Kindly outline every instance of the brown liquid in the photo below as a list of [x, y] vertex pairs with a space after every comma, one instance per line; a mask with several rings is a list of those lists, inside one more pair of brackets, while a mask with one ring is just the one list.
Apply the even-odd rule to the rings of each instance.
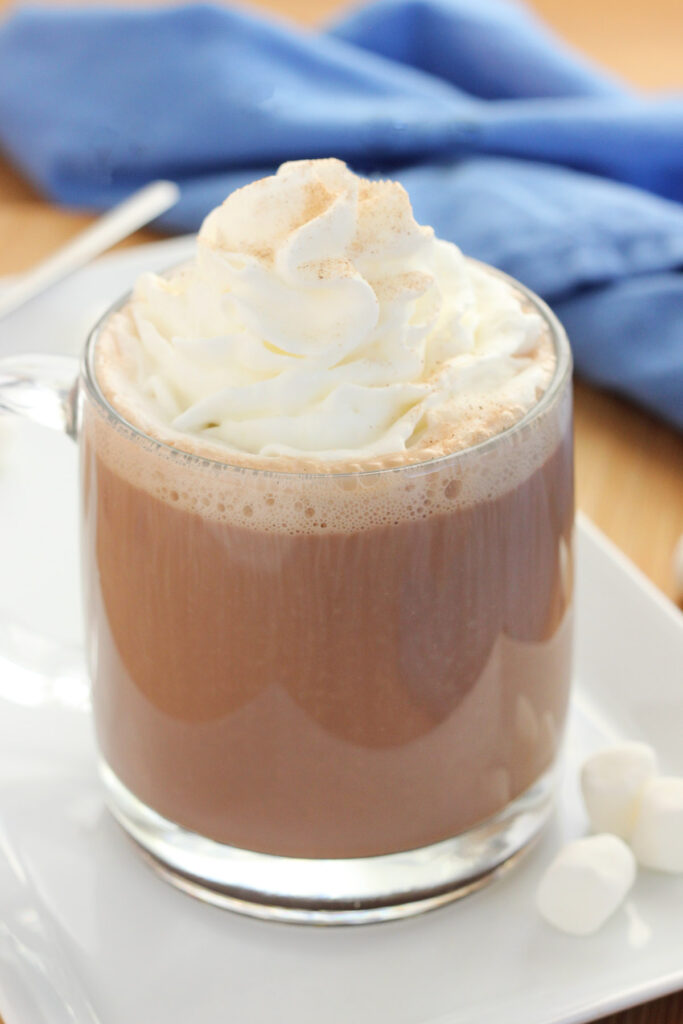
[[[188, 493], [149, 484], [163, 458], [131, 437], [118, 443], [115, 426], [88, 404], [84, 423], [85, 559], [95, 716], [101, 752], [116, 775], [138, 798], [165, 817], [204, 836], [245, 849], [302, 857], [358, 857], [415, 848], [456, 835], [502, 809], [552, 765], [565, 716], [570, 672], [571, 535], [573, 514], [570, 428], [566, 414], [539, 465], [501, 493], [473, 503], [460, 500], [468, 471], [447, 465], [405, 481], [398, 472], [381, 480], [383, 519], [360, 529], [325, 519], [325, 499], [314, 492], [311, 530], [297, 533], [285, 524], [244, 526], [250, 477], [211, 475], [212, 514], [203, 513], [199, 490], [194, 510], [189, 499], [197, 472], [175, 459], [172, 480], [188, 479]], [[371, 506], [374, 492], [350, 481], [351, 500]], [[124, 468], [134, 452], [148, 467], [138, 481]], [[317, 486], [302, 479], [299, 512], [305, 522], [307, 496]], [[413, 487], [419, 498], [410, 517], [405, 514], [405, 490]], [[242, 519], [231, 522], [228, 503], [236, 490]], [[225, 516], [216, 518], [216, 491], [222, 487]], [[523, 451], [524, 430], [508, 454]], [[396, 487], [396, 518], [386, 517]]]

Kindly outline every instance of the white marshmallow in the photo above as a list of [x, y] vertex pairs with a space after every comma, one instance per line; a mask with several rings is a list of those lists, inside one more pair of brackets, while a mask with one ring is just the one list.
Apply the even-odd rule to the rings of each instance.
[[559, 930], [575, 935], [588, 935], [597, 931], [619, 906], [632, 886], [636, 875], [636, 862], [632, 852], [622, 840], [612, 835], [596, 835], [574, 841], [563, 848], [545, 872], [537, 892], [537, 908], [544, 919]]
[[581, 787], [592, 830], [597, 833], [608, 832], [628, 840], [632, 831], [644, 787], [657, 773], [657, 759], [654, 750], [646, 744], [638, 742], [629, 742], [617, 745], [599, 752], [585, 760], [581, 773]]
[[639, 863], [646, 867], [673, 873], [683, 873], [683, 777], [660, 777], [649, 782], [643, 793], [631, 840], [631, 845]]

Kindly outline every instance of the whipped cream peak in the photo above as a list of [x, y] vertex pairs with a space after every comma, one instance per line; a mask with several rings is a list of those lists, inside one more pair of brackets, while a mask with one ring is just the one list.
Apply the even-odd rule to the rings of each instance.
[[204, 220], [199, 240], [222, 253], [252, 257], [292, 281], [326, 282], [348, 277], [362, 279], [355, 265], [358, 260], [385, 258], [389, 249], [396, 255], [408, 255], [433, 238], [433, 230], [415, 223], [407, 193], [399, 183], [388, 181], [369, 181], [352, 174], [341, 160], [332, 159], [291, 161], [282, 165], [275, 176], [262, 179], [235, 191]]
[[129, 304], [115, 320], [116, 357], [108, 359], [110, 387], [140, 409], [147, 426], [154, 421], [167, 433], [203, 438], [233, 451], [260, 456], [311, 457], [325, 461], [374, 459], [416, 448], [463, 447], [484, 430], [495, 434], [530, 409], [548, 384], [555, 360], [540, 316], [525, 307], [508, 284], [464, 259], [459, 249], [416, 222], [407, 193], [398, 182], [360, 179], [337, 159], [286, 162], [275, 174], [237, 190], [207, 216], [198, 235], [196, 261], [168, 276], [142, 275]]

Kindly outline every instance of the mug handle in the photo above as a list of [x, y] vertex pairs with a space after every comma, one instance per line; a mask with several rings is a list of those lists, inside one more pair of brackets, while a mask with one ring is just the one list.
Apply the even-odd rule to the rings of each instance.
[[76, 357], [44, 354], [29, 354], [0, 358], [0, 410], [16, 414], [57, 430], [61, 430], [74, 439], [77, 435], [76, 397], [79, 361]]
[[[89, 685], [83, 648], [76, 643], [69, 644], [31, 629], [21, 622], [3, 617], [0, 621], [0, 697], [28, 706], [54, 700], [72, 707], [84, 708], [89, 705]], [[5, 413], [15, 414], [64, 433], [75, 440], [78, 433], [78, 390], [79, 358], [44, 354], [29, 354], [0, 357], [0, 417]]]

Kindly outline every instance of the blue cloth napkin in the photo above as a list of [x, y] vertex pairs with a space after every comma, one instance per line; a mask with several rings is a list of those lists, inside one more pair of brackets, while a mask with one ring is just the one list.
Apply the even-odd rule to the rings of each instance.
[[242, 10], [207, 5], [144, 9], [22, 7], [0, 26], [0, 146], [50, 198], [71, 205], [105, 208], [153, 177], [171, 177], [182, 185], [182, 200], [161, 222], [168, 229], [196, 230], [204, 215], [234, 188], [269, 172], [285, 159], [333, 155], [345, 159], [357, 171], [399, 178], [409, 189], [417, 217], [472, 254], [513, 274], [550, 301], [569, 330], [579, 371], [588, 378], [629, 396], [683, 428], [683, 97], [641, 95], [564, 47], [521, 6], [500, 0], [381, 0], [344, 17], [319, 35]]

